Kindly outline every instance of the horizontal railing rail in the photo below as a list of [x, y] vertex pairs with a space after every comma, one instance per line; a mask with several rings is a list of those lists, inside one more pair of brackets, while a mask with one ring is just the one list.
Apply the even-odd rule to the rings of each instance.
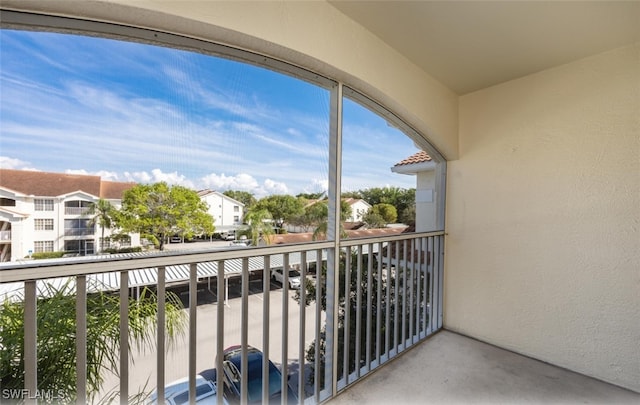
[[[211, 381], [217, 388], [218, 402], [232, 393], [225, 347], [238, 345], [240, 370], [251, 370], [251, 346], [257, 346], [262, 353], [262, 401], [268, 401], [271, 377], [269, 361], [276, 363], [282, 375], [279, 392], [284, 403], [291, 396], [299, 403], [318, 403], [334, 396], [333, 387], [342, 390], [442, 327], [442, 280], [444, 249], [444, 232], [429, 232], [379, 237], [259, 247], [195, 251], [178, 251], [123, 255], [109, 255], [4, 263], [0, 265], [0, 287], [12, 285], [20, 291], [17, 297], [24, 306], [24, 392], [41, 392], [48, 387], [39, 385], [38, 364], [39, 334], [38, 308], [47, 298], [40, 283], [54, 279], [72, 280], [76, 310], [75, 315], [76, 391], [77, 401], [83, 402], [103, 394], [88, 390], [88, 337], [91, 333], [87, 321], [89, 303], [96, 293], [96, 276], [104, 276], [103, 290], [119, 298], [119, 345], [117, 379], [118, 394], [123, 404], [139, 392], [139, 376], [156, 374], [150, 388], [157, 387], [157, 401], [163, 404], [168, 376], [176, 368], [174, 357], [165, 354], [168, 343], [168, 294], [185, 291], [186, 343], [172, 347], [187, 359], [188, 395], [196, 397], [196, 376], [203, 361], [218, 372]], [[137, 286], [151, 286], [158, 298], [152, 370], [137, 370], [141, 353], [130, 350], [130, 303], [141, 299]], [[214, 327], [215, 358], [205, 361], [199, 357], [203, 334]], [[327, 253], [335, 249], [339, 255], [338, 284], [333, 292], [328, 290], [327, 276], [332, 265]], [[255, 400], [253, 391], [247, 389], [248, 375], [240, 372], [238, 397], [241, 403]], [[271, 270], [295, 268], [299, 272], [300, 288], [293, 284], [288, 271], [282, 271], [282, 283], [273, 281]], [[335, 374], [323, 361], [335, 355], [338, 361]], [[338, 302], [334, 316], [327, 316], [326, 302]], [[328, 318], [333, 320], [334, 335], [326, 334]], [[214, 298], [202, 304], [203, 293]], [[201, 306], [216, 305], [213, 313]], [[9, 301], [10, 295], [5, 292], [0, 299]], [[329, 347], [333, 347], [334, 353], [323, 353]], [[329, 342], [337, 336], [338, 342]]]

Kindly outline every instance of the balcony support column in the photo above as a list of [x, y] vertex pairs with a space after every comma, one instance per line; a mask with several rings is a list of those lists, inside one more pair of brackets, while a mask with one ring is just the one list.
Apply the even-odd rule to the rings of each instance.
[[333, 248], [328, 249], [327, 256], [327, 289], [326, 334], [327, 338], [326, 345], [325, 384], [331, 382], [330, 391], [330, 397], [335, 396], [337, 392], [338, 348], [334, 342], [338, 342], [338, 317], [337, 311], [339, 304], [338, 289], [339, 283], [340, 215], [341, 168], [342, 138], [342, 116], [343, 84], [339, 82], [336, 86], [332, 87], [330, 97], [330, 121], [328, 197], [328, 213], [327, 240], [334, 242]]

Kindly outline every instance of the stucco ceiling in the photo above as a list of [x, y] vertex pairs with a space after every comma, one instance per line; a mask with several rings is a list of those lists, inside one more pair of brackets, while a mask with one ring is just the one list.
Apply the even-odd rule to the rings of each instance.
[[464, 94], [612, 49], [640, 41], [640, 1], [397, 1], [349, 1], [340, 0], [329, 2], [340, 11], [370, 31], [458, 94]]

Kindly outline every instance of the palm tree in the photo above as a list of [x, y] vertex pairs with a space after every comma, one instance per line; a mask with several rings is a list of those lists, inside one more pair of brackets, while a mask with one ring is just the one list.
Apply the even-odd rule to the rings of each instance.
[[[75, 402], [77, 369], [76, 364], [76, 297], [74, 283], [68, 282], [59, 288], [49, 284], [39, 288], [40, 294], [37, 304], [37, 361], [38, 389], [55, 391], [67, 403]], [[116, 294], [101, 291], [87, 295], [86, 310], [87, 367], [86, 374], [87, 393], [89, 402], [94, 402], [95, 396], [102, 389], [105, 373], [119, 368], [120, 332], [120, 297]], [[22, 390], [24, 386], [24, 314], [25, 306], [23, 300], [5, 300], [0, 305], [0, 341], [2, 345], [0, 352], [0, 379], [4, 389]], [[151, 349], [155, 341], [157, 321], [157, 297], [151, 289], [144, 289], [138, 299], [129, 298], [129, 351], [134, 347]], [[175, 294], [167, 292], [165, 311], [165, 327], [168, 344], [176, 344], [185, 333], [188, 319], [181, 302]]]
[[249, 227], [248, 232], [253, 246], [257, 246], [260, 237], [262, 237], [268, 245], [270, 242], [270, 237], [273, 233], [272, 220], [272, 215], [267, 209], [250, 209], [245, 216], [244, 219]]
[[111, 229], [114, 223], [114, 214], [116, 210], [114, 206], [107, 200], [101, 198], [96, 202], [91, 204], [86, 214], [93, 216], [89, 224], [93, 225], [97, 223], [101, 228], [101, 235], [100, 252], [104, 251], [104, 240], [105, 228]]

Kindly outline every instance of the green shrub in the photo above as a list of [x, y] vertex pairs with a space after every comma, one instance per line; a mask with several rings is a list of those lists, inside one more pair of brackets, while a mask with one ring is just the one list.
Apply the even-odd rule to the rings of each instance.
[[66, 253], [63, 251], [59, 252], [43, 252], [35, 253], [31, 254], [31, 258], [36, 260], [43, 259], [61, 258]]

